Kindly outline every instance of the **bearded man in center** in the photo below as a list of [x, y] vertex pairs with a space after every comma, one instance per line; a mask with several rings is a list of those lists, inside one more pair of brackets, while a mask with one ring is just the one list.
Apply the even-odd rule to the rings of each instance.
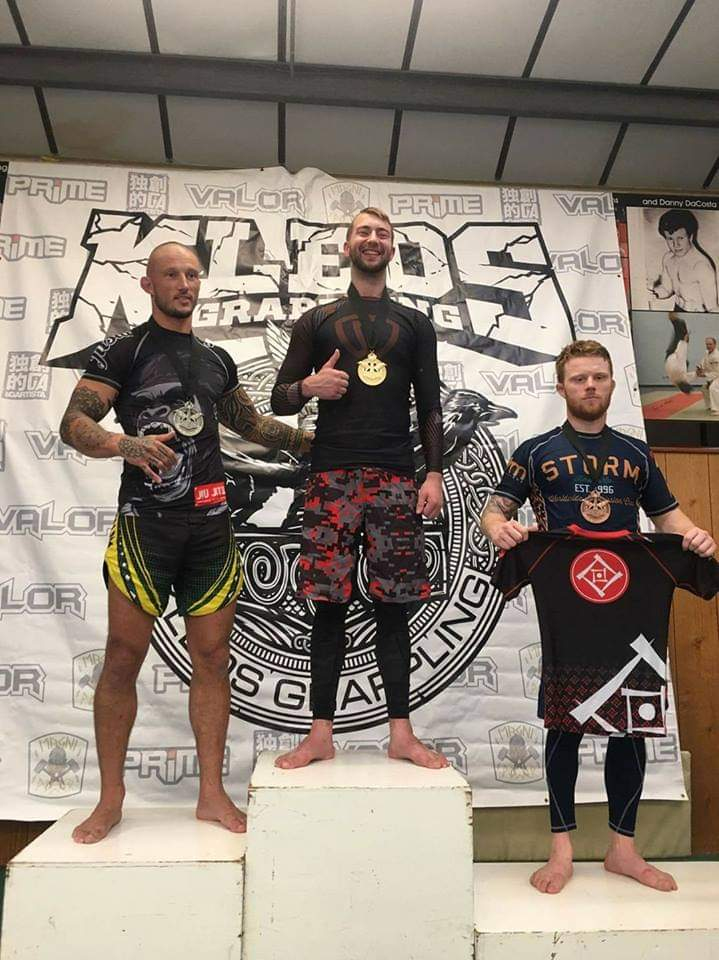
[[[368, 587], [376, 619], [376, 657], [386, 697], [390, 731], [388, 756], [436, 769], [449, 765], [446, 758], [416, 738], [409, 719], [410, 651], [408, 604], [429, 599], [430, 591], [424, 555], [423, 518], [434, 519], [443, 507], [442, 472], [443, 434], [435, 332], [428, 317], [389, 298], [386, 286], [387, 267], [394, 255], [394, 232], [386, 212], [370, 206], [360, 211], [348, 227], [343, 253], [351, 262], [351, 284], [346, 296], [311, 309], [297, 321], [271, 397], [273, 412], [282, 415], [297, 414], [311, 398], [318, 398], [318, 418], [305, 501], [298, 595], [316, 606], [311, 638], [311, 730], [299, 745], [276, 761], [279, 768], [292, 769], [335, 756], [332, 734], [338, 687], [346, 649], [345, 619], [355, 594], [359, 544], [364, 540]], [[410, 428], [410, 396], [413, 389], [427, 477], [417, 491]]]

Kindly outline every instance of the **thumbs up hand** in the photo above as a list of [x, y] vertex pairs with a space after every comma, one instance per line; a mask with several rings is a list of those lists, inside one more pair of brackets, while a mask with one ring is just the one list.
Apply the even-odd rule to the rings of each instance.
[[306, 377], [301, 384], [302, 393], [304, 397], [316, 396], [321, 399], [328, 400], [340, 399], [347, 391], [349, 383], [349, 377], [346, 372], [336, 369], [336, 365], [340, 358], [340, 349], [335, 349], [333, 353], [316, 374]]

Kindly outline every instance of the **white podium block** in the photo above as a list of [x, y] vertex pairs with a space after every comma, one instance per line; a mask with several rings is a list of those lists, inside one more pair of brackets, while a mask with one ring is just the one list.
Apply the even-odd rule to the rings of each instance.
[[232, 834], [217, 824], [196, 821], [193, 808], [165, 807], [128, 810], [123, 820], [103, 842], [86, 846], [73, 843], [70, 831], [89, 814], [89, 809], [70, 811], [9, 863], [6, 880], [0, 960], [112, 960], [200, 958], [204, 960], [240, 960], [245, 836]]
[[655, 891], [627, 878], [607, 873], [601, 863], [578, 863], [569, 885], [558, 895], [544, 895], [532, 888], [527, 879], [540, 864], [520, 863], [484, 863], [475, 865], [475, 886], [476, 960], [566, 960], [629, 960], [675, 960], [689, 956], [693, 960], [716, 960], [719, 954], [719, 862], [672, 862], [664, 865], [675, 877], [680, 890], [669, 893]]
[[262, 754], [250, 782], [244, 911], [243, 960], [409, 960], [471, 960], [473, 949], [472, 805], [469, 785], [454, 769], [427, 770], [377, 754], [339, 753], [334, 760], [315, 763], [301, 770], [287, 771], [274, 768], [275, 753]]

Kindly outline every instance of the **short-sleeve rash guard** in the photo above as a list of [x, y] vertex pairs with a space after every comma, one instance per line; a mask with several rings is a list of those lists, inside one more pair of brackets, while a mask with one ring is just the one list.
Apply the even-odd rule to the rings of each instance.
[[[582, 458], [563, 433], [560, 426], [529, 439], [519, 446], [510, 460], [495, 493], [509, 498], [521, 506], [529, 498], [540, 530], [554, 530], [566, 528], [572, 525], [587, 526], [580, 510], [580, 503], [595, 489], [610, 505], [610, 514], [606, 520], [593, 526], [598, 530], [638, 530], [638, 507], [642, 507], [649, 517], [659, 516], [678, 506], [646, 443], [607, 427], [610, 438], [609, 452], [601, 478], [596, 484], [585, 469]], [[598, 435], [580, 433], [579, 437], [588, 454], [601, 443]]]
[[235, 389], [238, 384], [236, 366], [227, 351], [190, 335], [167, 330], [151, 319], [130, 332], [101, 342], [91, 355], [83, 378], [106, 384], [119, 391], [113, 405], [124, 433], [130, 436], [164, 433], [172, 428], [168, 414], [188, 398], [165, 347], [174, 352], [182, 369], [187, 369], [192, 349], [192, 371], [196, 392], [195, 399], [203, 414], [204, 424], [200, 433], [193, 437], [178, 436], [168, 444], [178, 455], [178, 465], [163, 476], [161, 483], [154, 485], [139, 467], [125, 463], [119, 493], [119, 506], [123, 513], [161, 507], [195, 507], [195, 489], [206, 484], [222, 482], [224, 478], [215, 405], [220, 398]]

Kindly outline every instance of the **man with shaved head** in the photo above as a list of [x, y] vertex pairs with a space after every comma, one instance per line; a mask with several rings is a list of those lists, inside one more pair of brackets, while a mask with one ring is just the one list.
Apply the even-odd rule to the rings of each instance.
[[[229, 713], [229, 639], [242, 575], [226, 497], [218, 431], [218, 422], [253, 442], [299, 454], [310, 448], [311, 436], [270, 417], [260, 416], [238, 381], [235, 363], [225, 350], [193, 336], [192, 316], [199, 294], [201, 265], [194, 249], [177, 243], [164, 243], [152, 250], [141, 285], [152, 301], [152, 317], [129, 332], [99, 343], [72, 395], [61, 425], [61, 439], [88, 457], [121, 457], [125, 462], [120, 486], [118, 511], [105, 556], [103, 570], [108, 589], [109, 627], [104, 664], [94, 697], [95, 726], [101, 781], [100, 803], [72, 835], [78, 843], [99, 842], [121, 818], [124, 795], [123, 770], [128, 741], [137, 708], [136, 679], [149, 647], [155, 618], [162, 615], [173, 587], [178, 611], [185, 619], [187, 647], [193, 666], [189, 703], [190, 719], [196, 740], [200, 771], [197, 818], [216, 821], [235, 833], [246, 830], [245, 818], [223, 789], [222, 770]], [[124, 433], [108, 432], [99, 423], [113, 406]]]

